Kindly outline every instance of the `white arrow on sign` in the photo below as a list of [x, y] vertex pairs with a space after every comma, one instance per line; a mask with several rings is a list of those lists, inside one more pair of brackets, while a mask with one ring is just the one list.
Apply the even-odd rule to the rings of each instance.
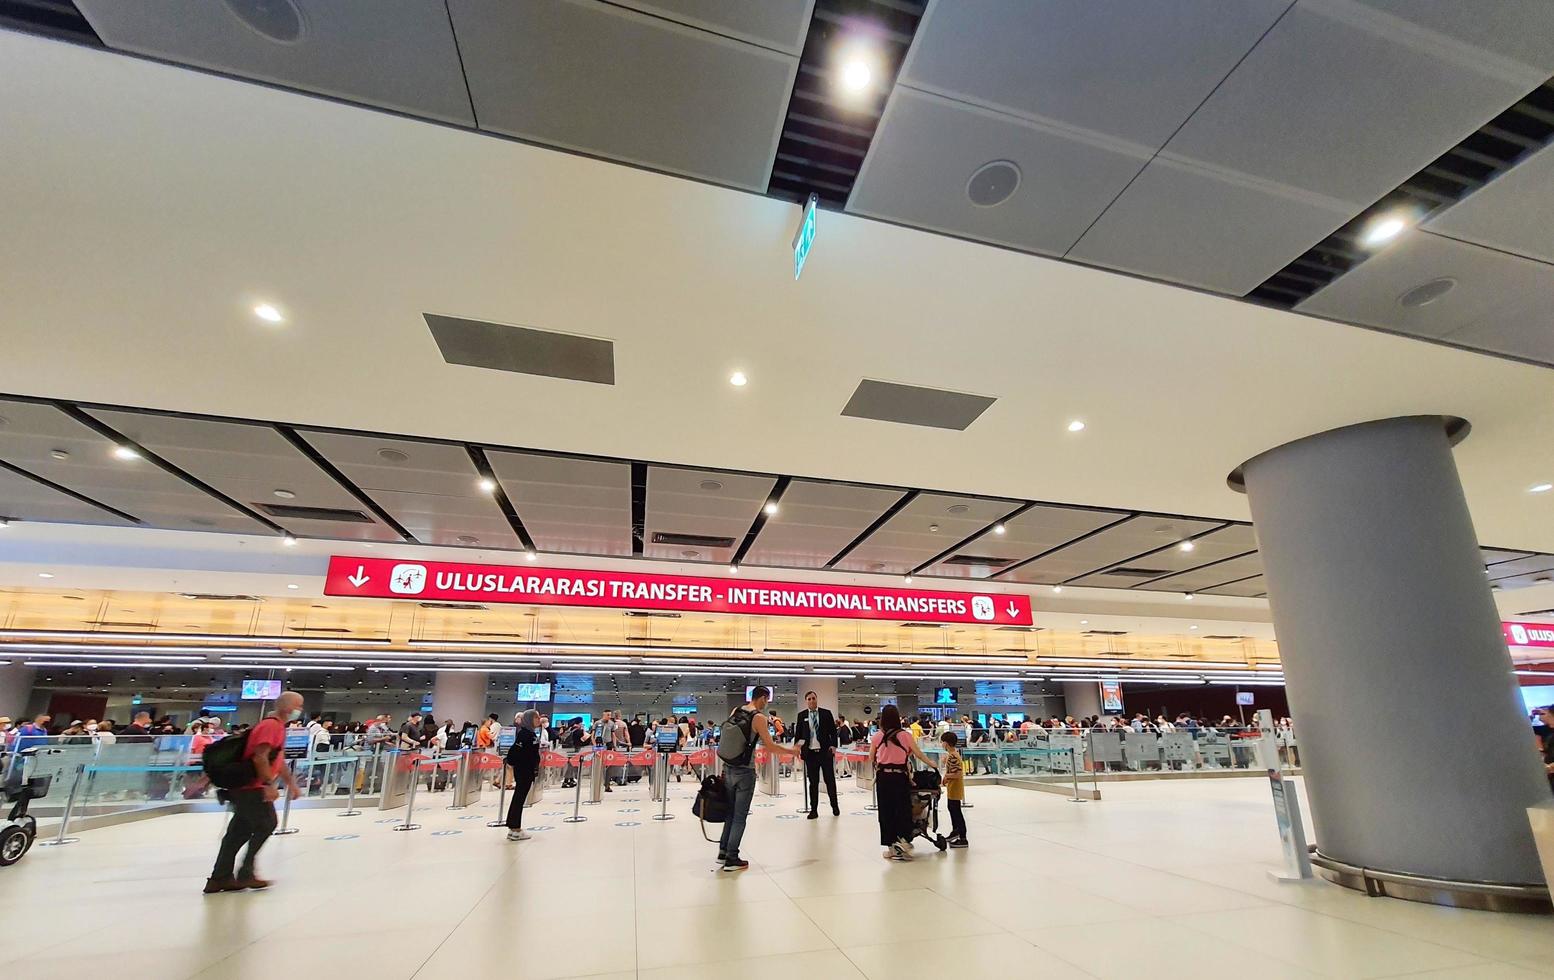
[[359, 588], [370, 579], [365, 573], [363, 566], [359, 565], [354, 575], [348, 577], [348, 579], [355, 587]]
[[1018, 615], [1018, 606], [1011, 601], [1006, 608], [1006, 612], [1012, 619]]

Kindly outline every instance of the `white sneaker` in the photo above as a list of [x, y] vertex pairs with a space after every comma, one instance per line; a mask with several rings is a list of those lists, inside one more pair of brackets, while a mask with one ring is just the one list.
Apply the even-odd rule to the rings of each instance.
[[892, 859], [899, 861], [909, 861], [913, 860], [913, 853], [899, 842], [892, 847], [893, 854]]
[[510, 831], [507, 836], [508, 841], [522, 841], [531, 839], [531, 835], [526, 832], [520, 831]]

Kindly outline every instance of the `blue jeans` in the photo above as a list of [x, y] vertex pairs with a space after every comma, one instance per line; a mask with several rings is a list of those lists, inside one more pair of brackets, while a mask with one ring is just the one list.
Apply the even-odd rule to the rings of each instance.
[[753, 798], [756, 776], [754, 768], [725, 765], [723, 773], [729, 804], [729, 811], [718, 849], [729, 859], [739, 858], [739, 850]]

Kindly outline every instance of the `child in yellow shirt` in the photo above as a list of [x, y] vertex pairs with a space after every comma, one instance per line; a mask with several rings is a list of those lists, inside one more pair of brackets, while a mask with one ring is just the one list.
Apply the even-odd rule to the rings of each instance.
[[943, 783], [953, 830], [947, 843], [950, 848], [965, 848], [969, 846], [967, 831], [962, 809], [965, 789], [963, 760], [958, 747], [958, 735], [953, 731], [945, 731], [940, 738], [945, 752], [942, 764]]

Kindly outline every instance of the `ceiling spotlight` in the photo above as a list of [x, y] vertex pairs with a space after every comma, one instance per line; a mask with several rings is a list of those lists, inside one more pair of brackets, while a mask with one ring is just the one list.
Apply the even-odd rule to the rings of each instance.
[[1088, 625], [1090, 621], [1086, 620], [1080, 620], [1080, 625]]
[[736, 387], [743, 387], [748, 383], [748, 379], [745, 373], [741, 371], [736, 371], [729, 377], [729, 383]]
[[1067, 430], [1072, 433], [1076, 433], [1085, 429], [1086, 425], [1083, 421], [1075, 419], [1068, 423]]
[[729, 574], [737, 574], [739, 570], [737, 564], [731, 563], [728, 567]]
[[769, 516], [773, 516], [777, 514], [779, 510], [779, 506], [775, 501], [766, 503], [763, 511]]
[[872, 74], [870, 67], [862, 58], [854, 57], [843, 64], [840, 75], [840, 80], [843, 88], [850, 92], [861, 92], [869, 86]]
[[1183, 552], [1191, 552], [1195, 550], [1195, 543], [1189, 540], [1181, 542], [1178, 547]]
[[287, 489], [276, 489], [272, 492], [274, 497], [282, 499], [296, 499], [296, 493]]
[[140, 458], [140, 454], [134, 449], [125, 445], [117, 445], [112, 452], [114, 457], [121, 460], [135, 460]]
[[907, 584], [911, 584], [913, 580], [912, 574], [908, 574], [904, 576], [903, 581]]
[[277, 307], [269, 303], [260, 303], [253, 308], [254, 314], [261, 319], [270, 323], [279, 323], [284, 322], [285, 317]]
[[1194, 599], [1194, 593], [1185, 593], [1183, 597], [1185, 601], [1190, 601]]
[[939, 529], [939, 524], [931, 524], [927, 526], [929, 532], [937, 532]]
[[486, 493], [492, 493], [496, 490], [496, 485], [495, 481], [489, 478], [481, 477], [477, 484], [480, 490]]
[[288, 590], [296, 590], [300, 587], [296, 584], [289, 584], [286, 586]]
[[1554, 489], [1554, 484], [1548, 483], [1539, 483], [1529, 488], [1528, 492], [1537, 494], [1540, 493], [1544, 493]]
[[42, 572], [43, 573], [38, 573], [38, 577], [44, 579], [51, 579], [55, 577], [52, 573]]
[[526, 559], [529, 561], [536, 561], [538, 556], [536, 550], [531, 549], [526, 552]]
[[1006, 532], [1006, 526], [1002, 523], [996, 523], [993, 528], [993, 532], [998, 535], [1004, 535]]
[[1193, 625], [1189, 626], [1189, 630], [1195, 631], [1199, 629], [1200, 628], [1196, 625]]
[[1395, 238], [1408, 227], [1408, 223], [1403, 217], [1396, 215], [1389, 215], [1377, 219], [1370, 224], [1364, 233], [1361, 240], [1364, 245], [1372, 247], [1380, 245]]
[[297, 538], [293, 535], [287, 532], [283, 537], [282, 542], [284, 546], [293, 547], [297, 545]]
[[1061, 594], [1063, 590], [1062, 585], [1053, 586], [1053, 594]]

